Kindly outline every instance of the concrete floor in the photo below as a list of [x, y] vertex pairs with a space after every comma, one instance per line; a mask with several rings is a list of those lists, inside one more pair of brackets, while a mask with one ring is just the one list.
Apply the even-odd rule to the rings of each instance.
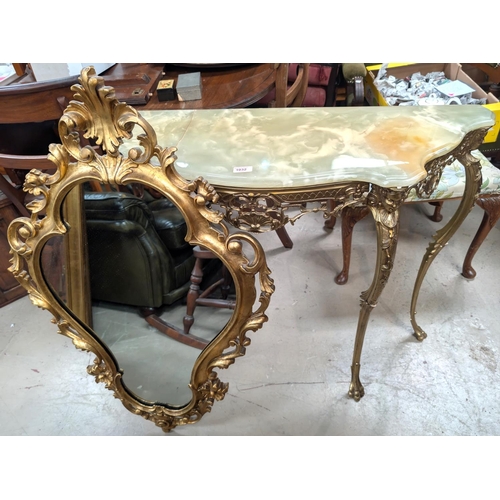
[[[417, 318], [429, 337], [421, 344], [413, 338], [409, 318], [409, 305], [416, 272], [431, 236], [442, 224], [433, 223], [424, 215], [431, 210], [422, 204], [403, 208], [396, 267], [370, 319], [363, 352], [361, 378], [367, 395], [358, 403], [347, 398], [353, 343], [359, 309], [359, 295], [371, 282], [375, 259], [375, 234], [373, 222], [368, 218], [358, 224], [354, 233], [351, 275], [348, 285], [338, 287], [333, 280], [341, 266], [340, 227], [332, 233], [324, 232], [320, 213], [304, 217], [288, 230], [296, 245], [291, 251], [282, 248], [275, 234], [260, 235], [277, 288], [268, 310], [269, 322], [252, 337], [246, 356], [219, 374], [222, 381], [229, 382], [229, 392], [198, 424], [180, 427], [165, 436], [225, 435], [500, 435], [500, 374], [499, 370], [500, 270], [499, 256], [500, 228], [494, 228], [473, 261], [478, 277], [470, 282], [460, 276], [462, 260], [482, 217], [482, 209], [475, 208], [454, 238], [436, 259], [422, 286]], [[112, 394], [86, 373], [86, 366], [92, 362], [94, 355], [75, 350], [70, 340], [57, 334], [49, 313], [33, 306], [27, 297], [0, 309], [0, 435], [165, 435], [156, 425], [128, 412]], [[453, 200], [444, 205], [445, 220], [458, 205]]]

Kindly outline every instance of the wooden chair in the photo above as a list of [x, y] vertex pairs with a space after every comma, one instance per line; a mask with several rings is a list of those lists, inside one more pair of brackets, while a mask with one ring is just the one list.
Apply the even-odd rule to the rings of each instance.
[[49, 143], [58, 142], [57, 123], [70, 96], [70, 87], [72, 83], [76, 83], [76, 78], [55, 83], [49, 83], [18, 85], [0, 87], [0, 166], [3, 170], [4, 175], [0, 175], [0, 189], [12, 202], [23, 216], [30, 216], [25, 206], [25, 194], [22, 190], [22, 184], [24, 180], [24, 174], [31, 169], [48, 170], [55, 170], [54, 164], [47, 159]]
[[288, 107], [302, 107], [308, 84], [309, 70], [309, 63], [298, 63], [296, 77], [291, 86], [288, 86], [289, 68], [289, 64], [285, 63], [280, 63], [277, 69], [275, 91], [276, 91], [275, 100], [270, 103], [270, 107], [275, 107], [279, 108]]
[[[363, 79], [366, 73], [365, 65], [361, 63], [326, 63], [313, 63], [309, 64], [308, 84], [305, 90], [305, 95], [301, 106], [308, 107], [327, 107], [363, 104], [364, 98]], [[294, 84], [297, 74], [298, 63], [290, 63], [288, 66], [288, 85]], [[268, 106], [270, 102], [275, 99], [275, 91], [273, 91], [259, 100], [257, 106]], [[361, 85], [356, 85], [359, 81]], [[349, 97], [349, 105], [347, 103]]]
[[[494, 167], [482, 153], [476, 150], [472, 153], [481, 162], [483, 179], [480, 194], [475, 203], [485, 211], [481, 224], [468, 250], [463, 263], [462, 274], [466, 279], [472, 279], [477, 275], [472, 266], [472, 259], [491, 230], [500, 218], [500, 169]], [[405, 203], [429, 203], [436, 207], [430, 219], [437, 222], [442, 221], [441, 209], [444, 202], [448, 200], [461, 198], [465, 185], [465, 174], [464, 167], [456, 160], [452, 165], [446, 167], [439, 184], [430, 199], [421, 199], [413, 191]], [[336, 283], [340, 285], [347, 283], [349, 275], [352, 235], [355, 224], [366, 216], [370, 212], [365, 208], [347, 208], [342, 213], [342, 233], [343, 269], [335, 279]]]
[[[285, 63], [280, 63], [277, 69], [276, 81], [275, 98], [268, 106], [280, 108], [285, 107], [301, 107], [308, 87], [309, 67], [309, 63], [299, 63], [297, 66], [297, 75], [295, 80], [291, 86], [288, 86], [289, 72], [289, 64]], [[276, 232], [281, 242], [285, 248], [293, 248], [293, 242], [285, 228], [281, 226]]]

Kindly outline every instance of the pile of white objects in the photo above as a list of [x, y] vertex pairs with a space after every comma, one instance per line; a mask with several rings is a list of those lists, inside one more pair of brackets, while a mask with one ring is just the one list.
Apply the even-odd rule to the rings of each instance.
[[374, 83], [389, 105], [409, 106], [422, 105], [451, 105], [486, 104], [486, 98], [476, 99], [471, 96], [474, 90], [463, 82], [450, 80], [445, 76], [444, 72], [433, 72], [423, 75], [419, 72], [403, 79], [399, 79], [391, 75], [387, 75], [385, 65], [383, 65], [374, 81]]

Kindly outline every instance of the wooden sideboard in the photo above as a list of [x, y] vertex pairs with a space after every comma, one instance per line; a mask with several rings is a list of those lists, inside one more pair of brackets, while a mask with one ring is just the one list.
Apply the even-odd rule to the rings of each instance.
[[8, 269], [10, 265], [10, 256], [9, 252], [10, 248], [7, 238], [7, 230], [11, 221], [21, 215], [11, 201], [0, 191], [0, 307], [14, 301], [27, 294], [26, 290], [23, 288]]

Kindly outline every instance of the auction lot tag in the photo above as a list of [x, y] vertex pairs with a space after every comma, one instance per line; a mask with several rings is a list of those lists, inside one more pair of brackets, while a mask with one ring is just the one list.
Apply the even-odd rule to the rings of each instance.
[[252, 172], [252, 166], [241, 166], [237, 167], [233, 167], [233, 173], [241, 173]]

